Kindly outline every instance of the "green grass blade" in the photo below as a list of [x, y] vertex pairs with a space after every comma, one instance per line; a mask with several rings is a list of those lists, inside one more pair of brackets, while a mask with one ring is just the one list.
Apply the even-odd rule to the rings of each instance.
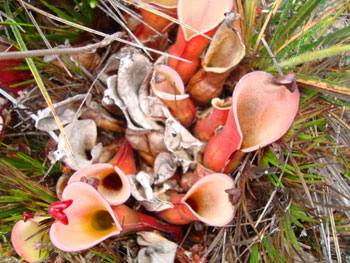
[[323, 43], [324, 45], [341, 43], [343, 41], [349, 38], [350, 32], [350, 26], [347, 26], [345, 27], [327, 35], [324, 39]]
[[292, 227], [290, 225], [289, 232], [290, 236], [292, 241], [294, 245], [298, 252], [299, 251], [300, 253], [301, 249], [301, 248], [297, 238], [294, 231]]
[[350, 108], [350, 102], [344, 102], [339, 100], [332, 97], [326, 96], [327, 95], [322, 95], [321, 97], [326, 100], [337, 105], [345, 107]]
[[0, 219], [2, 219], [14, 214], [19, 214], [23, 212], [24, 210], [25, 212], [25, 208], [21, 206], [17, 206], [17, 207], [12, 208], [0, 211]]
[[343, 6], [345, 7], [340, 8], [335, 15], [331, 17], [332, 18], [326, 20], [326, 22], [322, 28], [318, 33], [318, 36], [315, 38], [319, 38], [323, 36], [324, 34], [332, 25], [347, 8], [349, 7], [349, 3], [345, 5]]
[[[328, 48], [323, 49], [316, 51], [305, 53], [291, 58], [283, 61], [278, 64], [282, 68], [290, 70], [296, 66], [308, 62], [319, 60], [330, 57], [335, 56], [341, 55], [342, 53], [350, 51], [350, 45], [345, 45], [341, 46], [335, 46]], [[272, 66], [267, 69], [267, 71], [272, 71], [276, 70], [275, 66]]]
[[[27, 192], [29, 192], [25, 194], [34, 196], [36, 199], [40, 199], [45, 202], [50, 203], [56, 201], [56, 197], [53, 193], [42, 186], [38, 183], [34, 181], [30, 180], [30, 178], [4, 160], [0, 158], [0, 182], [8, 184]], [[10, 189], [2, 189], [2, 190], [7, 192], [11, 191], [11, 187]], [[1, 189], [1, 184], [0, 188]]]
[[292, 251], [292, 245], [291, 238], [289, 232], [288, 221], [286, 215], [284, 215], [283, 218], [282, 222], [283, 224], [283, 230], [285, 235], [286, 241], [287, 244], [290, 251]]
[[259, 246], [257, 243], [253, 245], [252, 250], [249, 261], [249, 263], [258, 263], [259, 261]]
[[247, 55], [250, 54], [250, 49], [253, 36], [253, 34], [255, 26], [255, 22], [256, 10], [258, 3], [258, 1], [256, 0], [246, 0], [245, 3], [245, 16], [247, 25], [246, 26], [246, 35], [245, 35]]
[[[65, 140], [66, 145], [69, 150], [69, 151], [72, 155], [72, 148], [64, 130], [63, 126], [60, 120], [57, 115], [52, 103], [51, 99], [46, 89], [42, 79], [36, 66], [33, 59], [31, 58], [27, 58], [25, 59], [36, 81], [43, 96], [53, 115], [61, 133], [65, 139]], [[19, 45], [21, 50], [26, 51], [28, 50], [19, 30], [16, 26], [12, 25], [10, 26], [12, 31], [15, 36], [16, 40]], [[5, 1], [5, 10], [7, 15], [13, 19], [14, 19], [13, 14], [11, 11], [9, 4], [9, 1]]]
[[43, 4], [49, 9], [56, 14], [62, 18], [69, 21], [74, 22], [74, 20], [71, 16], [67, 15], [67, 14], [56, 7], [50, 4], [43, 0], [40, 0], [42, 4]]
[[291, 215], [292, 215], [304, 221], [311, 223], [317, 223], [319, 222], [315, 219], [308, 216], [304, 214], [303, 209], [293, 205], [291, 205], [290, 210]]
[[[300, 45], [299, 53], [303, 53], [308, 51], [315, 47], [316, 47], [321, 43], [322, 39], [316, 40], [312, 39], [312, 36], [320, 30], [326, 22], [324, 21], [323, 21], [317, 25], [303, 34], [303, 35], [278, 52], [277, 54], [279, 58], [282, 58], [293, 52]], [[301, 42], [304, 41], [304, 43]]]
[[84, 17], [86, 17], [89, 22], [92, 22], [94, 16], [94, 12], [95, 12], [91, 6], [88, 2], [87, 0], [82, 0], [80, 4], [78, 0], [74, 0], [78, 9], [79, 9], [80, 13], [84, 15]]
[[119, 261], [117, 261], [114, 259], [112, 259], [102, 253], [95, 249], [92, 249], [88, 250], [95, 254], [101, 257], [107, 261], [107, 262], [114, 263], [119, 263]]
[[319, 3], [319, 0], [308, 0], [307, 2], [300, 7], [296, 14], [293, 15], [293, 16], [287, 23], [283, 28], [283, 29], [278, 39], [278, 43], [282, 43], [283, 45], [284, 40], [290, 36], [307, 18], [315, 9]]
[[295, 217], [291, 216], [290, 217], [290, 221], [296, 225], [297, 226], [301, 228], [303, 228], [303, 226]]
[[[273, 37], [269, 44], [270, 48], [274, 49], [276, 41], [281, 37], [279, 36], [283, 33], [284, 27], [284, 23], [290, 10], [293, 0], [289, 0], [287, 1], [286, 2], [284, 8], [283, 6], [283, 11], [281, 16], [280, 17], [277, 28], [274, 32]], [[273, 25], [276, 21], [273, 19], [271, 24]]]

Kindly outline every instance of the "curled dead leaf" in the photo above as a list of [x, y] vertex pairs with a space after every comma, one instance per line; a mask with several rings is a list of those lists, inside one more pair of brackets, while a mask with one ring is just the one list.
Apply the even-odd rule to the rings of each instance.
[[113, 75], [107, 79], [107, 90], [105, 90], [103, 101], [108, 104], [114, 103], [116, 105], [122, 110], [127, 121], [128, 128], [134, 130], [154, 130], [159, 129], [157, 123], [147, 116], [141, 108], [140, 98], [139, 97], [140, 93], [139, 92], [143, 85], [147, 85], [147, 81], [149, 78], [151, 70], [151, 64], [147, 58], [134, 48], [123, 48], [119, 55], [120, 59], [119, 66], [118, 75]]
[[191, 166], [193, 169], [199, 160], [199, 153], [203, 151], [204, 144], [193, 136], [191, 133], [169, 114], [165, 124], [164, 141], [167, 148], [173, 154], [175, 162], [182, 166], [183, 172], [186, 172]]
[[152, 188], [154, 178], [151, 174], [141, 171], [136, 175], [129, 175], [128, 178], [130, 183], [131, 189], [131, 194], [136, 200], [140, 202], [143, 207], [149, 211], [153, 212], [158, 211], [162, 211], [169, 208], [171, 208], [174, 206], [169, 202], [165, 201], [159, 198], [154, 192]]
[[156, 160], [155, 158], [154, 170], [155, 176], [154, 174], [155, 179], [154, 184], [159, 184], [164, 182], [170, 178], [175, 174], [177, 167], [175, 162], [171, 154], [167, 152], [162, 152], [157, 155]]
[[97, 126], [101, 128], [118, 132], [121, 132], [125, 130], [124, 128], [120, 126], [118, 120], [117, 120], [110, 115], [100, 104], [95, 101], [86, 101], [86, 106], [83, 110], [80, 117], [83, 119], [90, 119], [94, 120]]
[[138, 263], [174, 263], [177, 248], [177, 244], [168, 240], [156, 232], [147, 232], [143, 231], [138, 233], [137, 243], [142, 246], [146, 246], [139, 251], [138, 256]]
[[[63, 125], [71, 123], [76, 116], [78, 118], [82, 112], [77, 113], [80, 104], [86, 96], [88, 102], [91, 98], [91, 95], [80, 94], [57, 103], [53, 104], [57, 114]], [[49, 107], [44, 109], [37, 112], [37, 119], [35, 123], [35, 127], [40, 130], [47, 131], [51, 131], [59, 129]]]
[[95, 122], [92, 120], [78, 120], [71, 123], [64, 128], [68, 139], [70, 142], [72, 147], [73, 155], [71, 155], [69, 149], [67, 149], [64, 137], [60, 133], [56, 152], [49, 152], [49, 159], [53, 162], [58, 160], [62, 160], [69, 167], [74, 170], [78, 170], [85, 167], [90, 165], [95, 162], [98, 158], [101, 152], [102, 148], [102, 143], [96, 144], [97, 136], [97, 128]]
[[75, 55], [71, 55], [71, 58], [76, 62], [81, 65], [90, 72], [92, 72], [101, 62], [101, 58], [96, 52], [93, 52], [89, 53], [80, 53]]
[[164, 142], [164, 133], [162, 128], [162, 130], [150, 131], [135, 130], [127, 129], [126, 132], [126, 137], [128, 140], [130, 144], [135, 150], [144, 152], [151, 155], [155, 157], [158, 153], [166, 151], [167, 149]]
[[[81, 52], [83, 53], [73, 54], [69, 55], [68, 57], [70, 61], [76, 64], [76, 66], [80, 66], [80, 65], [90, 72], [92, 72], [101, 62], [101, 57], [95, 52]], [[57, 58], [59, 57], [56, 55], [47, 55], [43, 58], [45, 62], [50, 62], [56, 66], [62, 69], [63, 69], [63, 65], [61, 64], [62, 58], [60, 62]], [[72, 46], [66, 41], [67, 43], [63, 45], [59, 45], [58, 48], [68, 48]], [[82, 45], [84, 45], [83, 42]]]

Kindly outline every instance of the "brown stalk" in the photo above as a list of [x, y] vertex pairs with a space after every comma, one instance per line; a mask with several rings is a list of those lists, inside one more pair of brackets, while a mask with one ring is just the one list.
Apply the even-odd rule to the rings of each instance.
[[235, 4], [236, 4], [235, 6], [237, 7], [238, 13], [240, 17], [240, 27], [242, 30], [242, 31], [245, 38], [246, 27], [245, 20], [245, 16], [242, 0], [236, 0]]
[[85, 46], [79, 47], [64, 48], [54, 49], [44, 49], [36, 50], [22, 51], [4, 52], [0, 53], [0, 60], [13, 59], [18, 59], [38, 57], [50, 55], [55, 55], [74, 54], [78, 54], [86, 52], [91, 52], [99, 48], [100, 48], [104, 47], [108, 45], [115, 39], [112, 36], [118, 37], [119, 35], [120, 37], [124, 35], [124, 33], [120, 32], [116, 32], [118, 33], [114, 34], [109, 37], [107, 37], [103, 40], [94, 44], [89, 44]]
[[253, 50], [253, 55], [254, 57], [256, 53], [259, 46], [261, 40], [264, 36], [264, 34], [268, 24], [269, 23], [271, 18], [276, 14], [278, 9], [282, 2], [282, 0], [277, 0], [274, 4], [272, 11], [270, 11], [266, 19], [264, 24], [259, 33], [255, 46]]
[[[245, 9], [247, 9], [251, 11], [249, 15], [249, 21], [245, 21], [248, 23], [249, 27], [245, 32], [245, 36], [246, 50], [248, 55], [250, 55], [250, 48], [253, 35], [253, 33], [255, 26], [255, 20], [256, 10], [258, 3], [258, 1], [256, 0], [252, 0], [250, 1], [245, 1]], [[249, 9], [248, 6], [248, 2], [252, 5], [251, 6]]]
[[303, 176], [303, 174], [300, 169], [295, 159], [292, 155], [291, 149], [286, 145], [284, 144], [282, 144], [282, 148], [283, 148], [287, 151], [288, 151], [290, 159], [295, 170], [298, 176], [301, 181], [303, 187], [311, 205], [314, 209], [315, 206], [312, 199], [309, 189], [306, 184], [305, 180]]
[[315, 80], [308, 80], [300, 78], [297, 78], [297, 82], [298, 84], [302, 84], [313, 90], [319, 91], [324, 94], [331, 96], [333, 96], [339, 99], [347, 101], [350, 101], [350, 95], [349, 88], [348, 88], [341, 86], [328, 83], [322, 82]]

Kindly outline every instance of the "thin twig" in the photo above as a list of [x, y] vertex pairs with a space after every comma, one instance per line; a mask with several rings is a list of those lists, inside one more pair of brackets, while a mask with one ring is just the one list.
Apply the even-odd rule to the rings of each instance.
[[[127, 41], [118, 37], [124, 33], [118, 32], [111, 35], [107, 35], [106, 38], [101, 41], [94, 44], [89, 44], [85, 46], [80, 47], [60, 48], [48, 49], [44, 49], [25, 51], [4, 52], [0, 52], [0, 60], [15, 59], [22, 59], [27, 58], [40, 57], [49, 55], [53, 55], [74, 54], [88, 52], [94, 52], [96, 49], [105, 47], [114, 41], [118, 41], [138, 48], [142, 48], [140, 46], [132, 42]], [[191, 61], [175, 56], [149, 48], [145, 47], [145, 49], [155, 53], [163, 55], [177, 59], [186, 62], [192, 63]]]
[[[31, 12], [27, 9], [22, 0], [19, 1], [26, 12], [31, 21], [40, 35], [46, 45], [48, 49], [52, 49], [52, 47], [50, 43], [41, 29]], [[56, 55], [56, 58], [59, 62], [67, 74], [71, 77], [72, 77], [72, 75], [63, 62], [60, 57]]]
[[[334, 212], [332, 208], [328, 208], [330, 209], [327, 209], [331, 225], [331, 229], [333, 237], [333, 239], [335, 250], [337, 257], [337, 261], [338, 263], [342, 263], [341, 253], [340, 251], [338, 237], [336, 228], [335, 221], [333, 213]], [[326, 190], [329, 191], [329, 189]], [[326, 198], [328, 198], [327, 196]]]
[[47, 135], [47, 133], [45, 132], [31, 131], [29, 132], [23, 132], [17, 133], [5, 134], [4, 137], [11, 137], [28, 136], [38, 136]]
[[261, 39], [261, 40], [268, 52], [278, 72], [280, 76], [283, 76], [283, 73], [280, 66], [279, 65], [276, 59], [276, 57], [272, 52], [272, 51], [268, 45], [268, 44], [264, 38]]
[[20, 51], [8, 52], [0, 53], [0, 60], [13, 59], [20, 59], [34, 57], [38, 57], [50, 55], [76, 54], [81, 53], [88, 52], [92, 52], [99, 48], [100, 48], [104, 47], [108, 45], [113, 41], [115, 37], [119, 37], [123, 35], [123, 33], [119, 32], [118, 32], [101, 41], [94, 44], [89, 44], [85, 46], [79, 47], [60, 48], [50, 49], [45, 49], [25, 51]]
[[274, 4], [274, 6], [272, 10], [270, 10], [265, 21], [263, 26], [260, 31], [256, 42], [255, 45], [253, 53], [255, 54], [257, 52], [260, 42], [263, 37], [268, 24], [269, 24], [270, 20], [276, 13], [278, 9], [282, 2], [282, 0], [277, 0]]
[[104, 5], [104, 9], [103, 7], [99, 5], [98, 7], [114, 20], [125, 29], [125, 30], [137, 44], [143, 47], [142, 49], [149, 58], [152, 59], [152, 56], [147, 51], [144, 47], [144, 46], [141, 42], [126, 25], [115, 13], [117, 12], [117, 10], [114, 5], [110, 2], [115, 10], [114, 11], [110, 9], [108, 5], [105, 3], [103, 2], [100, 4]]
[[[0, 87], [0, 94], [4, 96], [7, 99], [13, 104], [19, 108], [25, 110], [27, 109], [24, 105], [20, 103], [13, 97], [8, 93], [2, 89]], [[58, 142], [58, 138], [56, 134], [52, 131], [48, 131], [48, 133], [51, 137], [51, 138], [57, 142]], [[29, 114], [30, 117], [35, 121], [37, 121], [38, 117], [34, 114]]]
[[307, 186], [305, 180], [303, 176], [303, 174], [300, 169], [296, 161], [292, 155], [291, 150], [287, 145], [286, 147], [282, 147], [286, 150], [287, 150], [290, 156], [290, 158], [291, 162], [295, 169], [295, 171], [298, 176], [305, 191], [306, 195], [307, 196], [312, 207], [314, 208], [315, 206], [312, 199], [309, 188]]
[[[71, 49], [70, 52], [64, 51], [68, 49], [66, 48], [50, 50], [42, 50], [22, 51], [10, 52], [15, 57], [9, 56], [9, 54], [0, 53], [0, 60], [9, 59], [18, 59], [49, 55], [70, 54], [92, 51], [99, 47], [103, 47], [109, 45], [112, 41], [117, 41], [124, 44], [138, 48], [144, 49], [151, 52], [169, 57], [180, 60], [185, 62], [192, 63], [191, 61], [163, 52], [150, 48], [143, 46], [141, 46], [138, 44], [118, 37], [119, 32], [110, 35], [78, 24], [73, 22], [68, 21], [61, 18], [48, 13], [37, 8], [23, 1], [23, 3], [26, 7], [49, 18], [60, 22], [79, 29], [104, 37], [105, 39], [100, 42], [96, 43], [102, 45], [95, 47], [91, 48], [91, 45], [86, 45], [89, 47], [88, 50], [78, 52], [73, 48], [67, 48]], [[30, 53], [32, 52], [38, 52], [36, 53]]]

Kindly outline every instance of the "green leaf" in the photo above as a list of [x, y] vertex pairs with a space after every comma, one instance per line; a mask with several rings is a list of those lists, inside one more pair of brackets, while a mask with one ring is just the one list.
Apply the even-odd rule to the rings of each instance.
[[[280, 38], [280, 36], [284, 31], [284, 23], [291, 9], [291, 5], [293, 2], [293, 0], [288, 0], [285, 2], [285, 6], [283, 6], [283, 10], [282, 14], [279, 19], [279, 22], [277, 28], [273, 33], [273, 37], [269, 44], [270, 46], [270, 48], [275, 49], [275, 45], [276, 41]], [[272, 20], [272, 24], [273, 24], [277, 21]], [[276, 18], [278, 17], [277, 15]]]
[[296, 225], [301, 228], [305, 228], [304, 227], [295, 217], [291, 216], [290, 217], [290, 221]]
[[[345, 45], [341, 46], [335, 46], [315, 51], [302, 54], [283, 61], [278, 64], [282, 68], [289, 69], [289, 70], [300, 64], [305, 64], [303, 63], [319, 60], [330, 57], [340, 55], [345, 52], [349, 52], [350, 50], [350, 45]], [[267, 69], [267, 71], [271, 71], [275, 70], [275, 66], [272, 66]]]
[[286, 242], [290, 250], [292, 250], [292, 246], [291, 239], [289, 232], [288, 222], [287, 219], [286, 215], [284, 215], [283, 218], [282, 222], [283, 226], [283, 230], [285, 234], [286, 240]]
[[270, 150], [266, 151], [262, 159], [262, 165], [265, 167], [276, 166], [287, 174], [294, 175], [294, 170], [296, 169], [290, 165], [286, 165], [286, 167], [282, 166], [279, 165], [278, 160], [274, 153]]
[[303, 209], [299, 207], [292, 205], [291, 204], [290, 211], [291, 215], [293, 215], [298, 218], [299, 218], [304, 221], [311, 223], [318, 223], [318, 220], [312, 218], [306, 215], [302, 212], [300, 212], [304, 210]]
[[71, 16], [67, 15], [67, 14], [56, 7], [50, 4], [43, 0], [40, 0], [41, 2], [42, 3], [49, 9], [56, 14], [62, 18], [69, 21], [74, 22], [74, 20]]
[[106, 260], [111, 263], [118, 263], [121, 261], [116, 261], [116, 259], [113, 259], [107, 256], [101, 252], [95, 249], [91, 249], [88, 251], [90, 251]]
[[320, 163], [311, 163], [313, 164], [299, 165], [299, 169], [302, 170], [308, 169], [316, 167], [320, 167], [325, 166], [324, 164]]
[[333, 103], [337, 105], [342, 106], [349, 108], [350, 108], [350, 103], [348, 102], [344, 102], [339, 100], [335, 98], [324, 95], [321, 95], [322, 98]]
[[289, 232], [292, 240], [295, 247], [299, 252], [301, 251], [301, 247], [300, 247], [297, 237], [296, 237], [292, 227], [290, 225], [290, 229], [289, 227], [290, 231]]
[[279, 255], [277, 260], [276, 261], [276, 256], [278, 253], [278, 252], [275, 247], [270, 245], [268, 238], [266, 236], [263, 241], [265, 248], [268, 253], [269, 256], [272, 261], [273, 262], [277, 262], [282, 263], [286, 261], [281, 255]]
[[249, 261], [251, 263], [258, 263], [259, 261], [259, 247], [257, 243], [252, 246], [252, 250]]
[[16, 207], [14, 207], [9, 209], [5, 209], [0, 211], [0, 219], [6, 218], [7, 217], [11, 215], [18, 214], [24, 213], [22, 212], [25, 211], [25, 208], [19, 205]]
[[[303, 33], [301, 37], [295, 40], [287, 46], [285, 47], [276, 54], [280, 58], [282, 58], [289, 55], [297, 55], [301, 53], [304, 53], [310, 50], [314, 47], [317, 47], [322, 40], [323, 39], [316, 40], [313, 38], [314, 34], [318, 32], [326, 22], [325, 21], [321, 21], [320, 23], [306, 32]], [[294, 53], [297, 46], [301, 46], [300, 47], [298, 54]], [[304, 41], [304, 43], [301, 42]]]
[[283, 29], [278, 39], [278, 42], [282, 44], [279, 45], [283, 45], [285, 39], [289, 37], [307, 18], [311, 13], [317, 6], [319, 4], [319, 0], [308, 0], [307, 2], [300, 7], [296, 14], [293, 15], [293, 16], [287, 23], [283, 28]]
[[284, 186], [280, 180], [279, 180], [278, 176], [275, 175], [277, 174], [269, 174], [273, 179], [276, 185], [274, 186], [277, 187], [277, 184], [280, 188], [284, 188]]

